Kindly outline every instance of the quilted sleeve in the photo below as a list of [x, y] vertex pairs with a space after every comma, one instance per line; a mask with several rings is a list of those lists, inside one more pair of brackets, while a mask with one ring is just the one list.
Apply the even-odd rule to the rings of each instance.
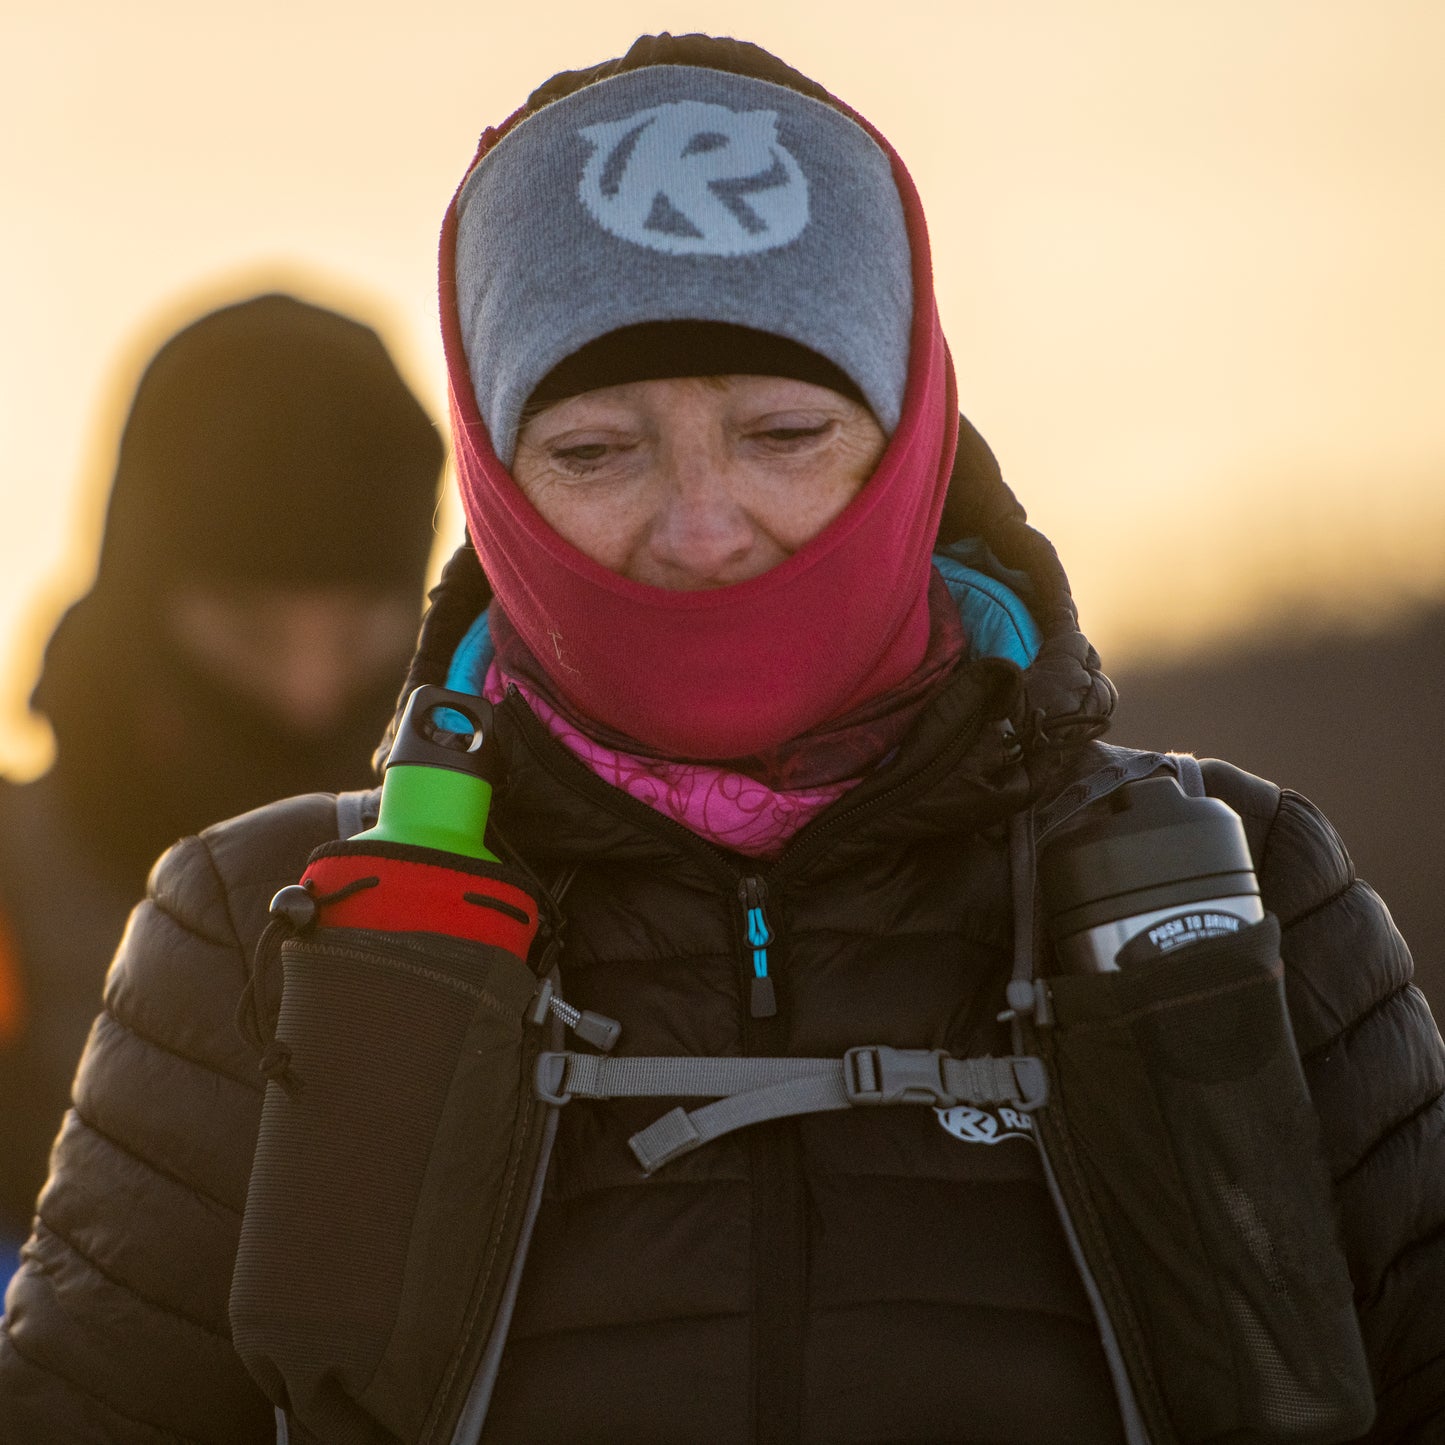
[[244, 947], [209, 843], [192, 837], [173, 848], [153, 870], [147, 899], [134, 911], [108, 976], [102, 1012], [91, 1030], [23, 1263], [8, 1292], [0, 1336], [0, 1440], [53, 1445], [261, 1445], [274, 1439], [274, 1415], [230, 1345], [228, 1293], [262, 1102], [262, 1081], [232, 1022], [246, 972]]
[[1381, 898], [1356, 874], [1344, 845], [1325, 817], [1298, 793], [1278, 792], [1271, 816], [1257, 786], [1249, 786], [1236, 803], [1252, 836], [1264, 902], [1281, 920], [1288, 1003], [1338, 1197], [1342, 1235], [1377, 1393], [1378, 1416], [1369, 1440], [1377, 1445], [1423, 1445], [1445, 1441], [1445, 1051], [1424, 997], [1411, 985], [1412, 959]]

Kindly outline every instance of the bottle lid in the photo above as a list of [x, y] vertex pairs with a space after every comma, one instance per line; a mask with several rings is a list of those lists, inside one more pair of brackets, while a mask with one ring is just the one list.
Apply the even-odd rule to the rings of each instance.
[[412, 692], [404, 709], [385, 767], [408, 764], [445, 768], [489, 780], [498, 772], [491, 705], [485, 699], [433, 685], [421, 685]]
[[1239, 816], [1220, 799], [1186, 797], [1172, 776], [1158, 776], [1123, 786], [1107, 797], [1082, 825], [1044, 850], [1038, 867], [1044, 915], [1054, 933], [1063, 918], [1082, 908], [1125, 916], [1131, 896], [1169, 890], [1197, 881], [1203, 898], [1224, 892], [1257, 891], [1247, 840]]

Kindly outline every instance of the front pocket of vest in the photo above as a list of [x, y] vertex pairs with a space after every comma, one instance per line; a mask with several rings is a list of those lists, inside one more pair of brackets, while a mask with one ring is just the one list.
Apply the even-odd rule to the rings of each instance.
[[1092, 1267], [1108, 1304], [1146, 1414], [1155, 1413], [1156, 1436], [1186, 1442], [1234, 1440], [1333, 1442], [1353, 1439], [1372, 1422], [1373, 1399], [1319, 1135], [1284, 1003], [1277, 920], [1268, 918], [1234, 936], [1195, 945], [1132, 970], [1049, 980], [1056, 1022], [1037, 1034], [1051, 1072], [1052, 1096], [1040, 1122]]
[[283, 987], [275, 1040], [289, 1053], [288, 1085], [268, 1084], [232, 1289], [231, 1317], [236, 1348], [267, 1393], [318, 1438], [377, 1445], [433, 1440], [439, 1416], [467, 1383], [458, 1379], [465, 1344], [490, 1319], [502, 1292], [541, 1134], [541, 1107], [532, 1099], [531, 1074], [543, 1030], [524, 1021], [536, 989], [536, 977], [513, 955], [497, 947], [431, 935], [334, 928], [288, 942], [282, 947]]

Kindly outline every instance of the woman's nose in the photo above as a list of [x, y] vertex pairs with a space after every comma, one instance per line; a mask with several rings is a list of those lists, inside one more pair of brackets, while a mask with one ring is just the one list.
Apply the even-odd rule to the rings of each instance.
[[661, 500], [649, 537], [652, 560], [666, 576], [657, 578], [659, 585], [688, 590], [728, 585], [758, 574], [774, 562], [763, 557], [767, 543], [743, 501], [740, 477], [727, 459], [709, 447], [695, 446], [676, 448], [669, 460]]

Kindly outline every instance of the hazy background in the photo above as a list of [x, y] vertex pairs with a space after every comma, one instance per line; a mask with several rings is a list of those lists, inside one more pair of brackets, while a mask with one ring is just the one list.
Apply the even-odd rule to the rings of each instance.
[[[941, 304], [967, 410], [1071, 571], [1085, 626], [1115, 673], [1144, 676], [1159, 662], [1233, 657], [1242, 645], [1278, 678], [1271, 650], [1315, 649], [1323, 701], [1306, 706], [1309, 729], [1333, 717], [1334, 638], [1415, 635], [1445, 585], [1445, 7], [1436, 0], [1165, 0], [896, 0], [888, 5], [808, 0], [498, 6], [448, 1], [249, 0], [245, 6], [0, 0], [0, 640], [0, 768], [22, 774], [44, 765], [46, 740], [22, 709], [43, 639], [65, 598], [84, 588], [121, 411], [142, 358], [200, 304], [277, 282], [380, 323], [413, 382], [443, 414], [433, 266], [439, 218], [484, 125], [506, 116], [547, 74], [619, 53], [639, 31], [704, 29], [756, 39], [842, 94], [888, 133], [913, 170], [930, 217]], [[1430, 755], [1442, 739], [1404, 653], [1374, 702], [1400, 736], [1385, 747], [1370, 718], [1343, 744], [1346, 766], [1365, 779], [1411, 745]], [[1209, 694], [1164, 741], [1211, 750]], [[1268, 735], [1279, 744], [1302, 725], [1299, 700]], [[1408, 824], [1433, 845], [1441, 811]], [[447, 546], [458, 531], [451, 510], [439, 522]]]

